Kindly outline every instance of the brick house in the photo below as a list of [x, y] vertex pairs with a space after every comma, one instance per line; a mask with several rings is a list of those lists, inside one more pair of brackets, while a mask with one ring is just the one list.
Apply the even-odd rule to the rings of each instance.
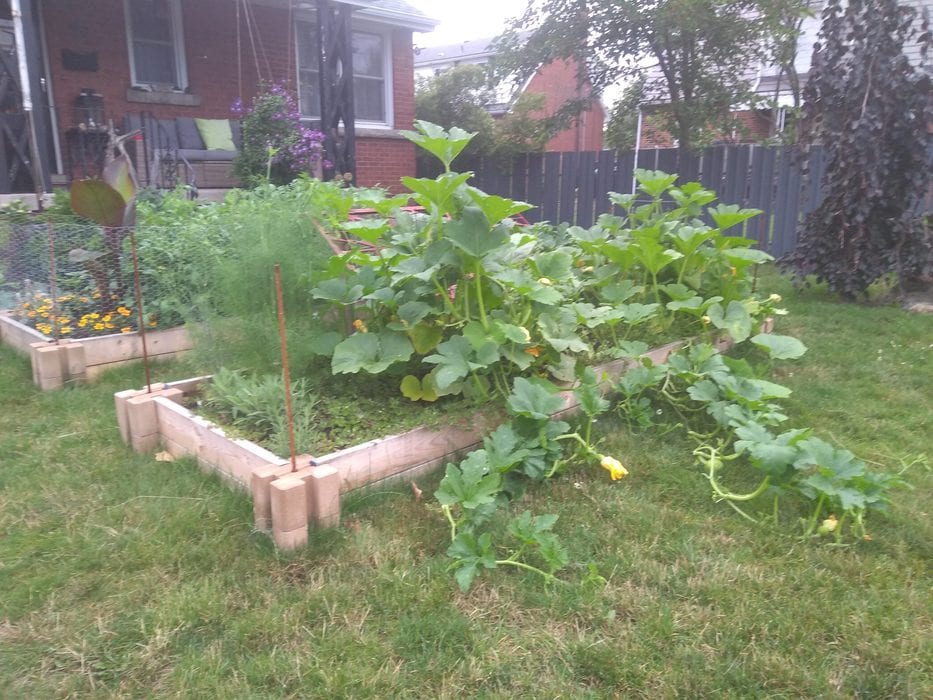
[[[93, 104], [91, 114], [122, 129], [128, 115], [144, 113], [162, 121], [185, 117], [228, 119], [235, 99], [248, 104], [262, 82], [284, 84], [298, 95], [303, 117], [316, 126], [320, 120], [320, 55], [318, 26], [319, 12], [341, 12], [348, 20], [354, 73], [352, 83], [355, 120], [357, 182], [363, 185], [397, 185], [401, 176], [414, 173], [414, 146], [400, 136], [399, 130], [410, 128], [414, 118], [413, 32], [430, 31], [437, 23], [401, 0], [49, 0], [0, 0], [0, 70], [18, 82], [13, 20], [17, 6], [21, 7], [25, 54], [33, 99], [39, 157], [45, 166], [46, 186], [81, 174], [82, 159], [93, 146], [93, 129], [88, 129], [88, 104]], [[0, 171], [0, 192], [30, 191], [22, 166], [10, 175], [10, 159], [23, 155], [22, 141], [0, 138]]]
[[[578, 86], [576, 65], [570, 61], [558, 60], [542, 66], [527, 80], [517, 88], [507, 82], [495, 86], [495, 101], [484, 107], [495, 118], [505, 115], [513, 103], [523, 94], [542, 94], [545, 100], [544, 115], [550, 115], [557, 111], [565, 102], [587, 96], [590, 88]], [[487, 38], [446, 46], [418, 48], [415, 54], [415, 74], [418, 79], [427, 79], [451, 67], [462, 64], [487, 65], [495, 54], [491, 47], [492, 39]], [[546, 146], [545, 151], [597, 151], [602, 149], [605, 110], [598, 97], [590, 95], [587, 109], [576, 118], [567, 129], [555, 135]]]

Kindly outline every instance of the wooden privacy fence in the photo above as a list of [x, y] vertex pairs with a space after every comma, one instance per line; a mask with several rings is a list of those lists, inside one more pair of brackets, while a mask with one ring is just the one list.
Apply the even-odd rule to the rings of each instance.
[[[765, 214], [748, 221], [745, 235], [758, 241], [759, 246], [778, 258], [796, 247], [797, 223], [821, 202], [820, 182], [825, 164], [822, 147], [812, 147], [808, 163], [799, 162], [795, 148], [782, 146], [730, 145], [710, 147], [699, 153], [676, 149], [644, 149], [637, 152], [637, 167], [679, 174], [678, 183], [697, 181], [717, 192], [720, 202], [761, 209]], [[486, 159], [457, 162], [457, 169], [475, 171], [474, 185], [488, 192], [528, 202], [537, 207], [526, 214], [529, 221], [571, 222], [584, 227], [592, 226], [600, 214], [610, 211], [609, 192], [631, 193], [636, 152], [596, 152], [570, 152], [521, 155], [509, 161]], [[802, 175], [804, 164], [812, 171], [806, 187], [802, 190]]]

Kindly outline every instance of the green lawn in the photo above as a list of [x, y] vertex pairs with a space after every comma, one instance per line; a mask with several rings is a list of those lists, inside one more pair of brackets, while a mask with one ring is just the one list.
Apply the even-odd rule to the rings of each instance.
[[[933, 557], [929, 491], [933, 453], [933, 317], [908, 315], [895, 307], [841, 305], [814, 289], [798, 295], [784, 282], [767, 276], [768, 286], [785, 295], [791, 315], [779, 320], [778, 331], [796, 333], [811, 349], [802, 360], [779, 366], [780, 379], [795, 389], [788, 406], [793, 425], [814, 425], [819, 435], [890, 471], [915, 462], [905, 477], [917, 488], [900, 494], [891, 516], [868, 519], [873, 540], [844, 548], [800, 540], [788, 513], [783, 530], [753, 526], [711, 499], [704, 478], [691, 466], [687, 441], [638, 435], [608, 424], [608, 451], [622, 458], [632, 475], [613, 484], [601, 468], [571, 473], [539, 488], [517, 507], [561, 514], [556, 528], [576, 563], [560, 575], [569, 585], [545, 587], [536, 575], [498, 570], [462, 595], [445, 569], [446, 531], [441, 513], [414, 501], [407, 485], [357, 498], [346, 507], [341, 530], [314, 533], [308, 549], [294, 556], [277, 555], [267, 538], [251, 531], [251, 503], [187, 461], [166, 463], [135, 455], [118, 440], [111, 393], [141, 383], [139, 367], [122, 370], [91, 386], [43, 395], [32, 389], [28, 362], [0, 348], [0, 698], [151, 696], [247, 698], [276, 697], [933, 697], [930, 563]], [[196, 369], [179, 364], [159, 367], [158, 378], [180, 378]], [[437, 480], [425, 479], [420, 486], [432, 492]], [[606, 583], [590, 574], [590, 561]]]

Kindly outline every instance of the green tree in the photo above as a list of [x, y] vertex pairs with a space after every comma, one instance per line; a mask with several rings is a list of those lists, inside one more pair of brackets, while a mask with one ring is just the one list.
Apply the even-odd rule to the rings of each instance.
[[[472, 64], [462, 64], [444, 71], [430, 78], [419, 81], [415, 95], [417, 119], [427, 121], [447, 129], [455, 126], [476, 134], [464, 151], [467, 156], [487, 154], [492, 151], [494, 126], [492, 117], [484, 107], [493, 100], [495, 94], [491, 86], [484, 66]], [[419, 151], [419, 166], [422, 158], [433, 166], [433, 160], [429, 153], [426, 157]]]
[[[532, 93], [522, 93], [511, 103], [506, 114], [494, 120], [485, 106], [496, 101], [496, 92], [492, 86], [492, 74], [485, 65], [463, 64], [448, 69], [428, 79], [420, 80], [416, 92], [416, 117], [448, 129], [455, 126], [477, 134], [463, 152], [468, 156], [490, 156], [506, 158], [522, 153], [543, 151], [552, 136], [567, 125], [562, 116], [544, 116], [545, 100], [543, 95]], [[437, 166], [429, 154], [423, 155], [419, 151], [419, 170], [426, 173]]]
[[[929, 229], [917, 207], [927, 193], [930, 180], [927, 127], [933, 120], [930, 94], [933, 84], [928, 73], [914, 69], [902, 48], [915, 35], [911, 28], [916, 11], [893, 0], [849, 0], [843, 8], [842, 0], [829, 0], [804, 97], [801, 140], [805, 145], [822, 144], [827, 164], [822, 182], [823, 203], [805, 219], [796, 249], [784, 263], [800, 277], [814, 275], [846, 298], [855, 299], [884, 274], [897, 273], [900, 283], [933, 270], [933, 252]], [[924, 56], [931, 40], [928, 32], [921, 37]]]
[[605, 130], [605, 142], [607, 147], [620, 151], [634, 150], [637, 140], [638, 118], [638, 110], [644, 94], [644, 79], [641, 77], [626, 87], [621, 97], [612, 108]]
[[[580, 67], [579, 81], [588, 80], [597, 92], [620, 79], [632, 79], [643, 70], [646, 57], [656, 65], [645, 87], [647, 99], [666, 102], [665, 126], [684, 148], [700, 146], [716, 132], [732, 128], [731, 111], [736, 104], [753, 104], [757, 101], [748, 74], [767, 53], [767, 38], [777, 25], [770, 17], [770, 5], [780, 2], [786, 5], [802, 0], [546, 0], [531, 0], [523, 16], [497, 43], [503, 53], [500, 61], [503, 71], [526, 75], [543, 63], [560, 58], [574, 59]], [[518, 30], [533, 27], [526, 42]]]

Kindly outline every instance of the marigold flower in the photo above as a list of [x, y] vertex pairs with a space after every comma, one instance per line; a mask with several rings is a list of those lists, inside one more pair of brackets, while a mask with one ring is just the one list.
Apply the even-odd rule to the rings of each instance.
[[128, 316], [132, 313], [129, 309], [124, 306], [120, 306], [117, 310], [118, 313], [123, 316]]
[[601, 456], [600, 466], [608, 470], [613, 481], [621, 479], [629, 473], [627, 469], [622, 465], [620, 461], [608, 455]]
[[105, 330], [105, 326], [102, 322], [98, 322], [93, 325], [93, 329], [96, 330]]
[[127, 326], [122, 328], [121, 329], [121, 333], [129, 333], [133, 331], [132, 327]]
[[61, 328], [60, 329], [60, 333], [64, 335], [70, 334], [72, 331], [71, 327], [65, 326]]
[[355, 330], [359, 332], [364, 333], [369, 332], [364, 322], [360, 319], [354, 320], [352, 325]]

